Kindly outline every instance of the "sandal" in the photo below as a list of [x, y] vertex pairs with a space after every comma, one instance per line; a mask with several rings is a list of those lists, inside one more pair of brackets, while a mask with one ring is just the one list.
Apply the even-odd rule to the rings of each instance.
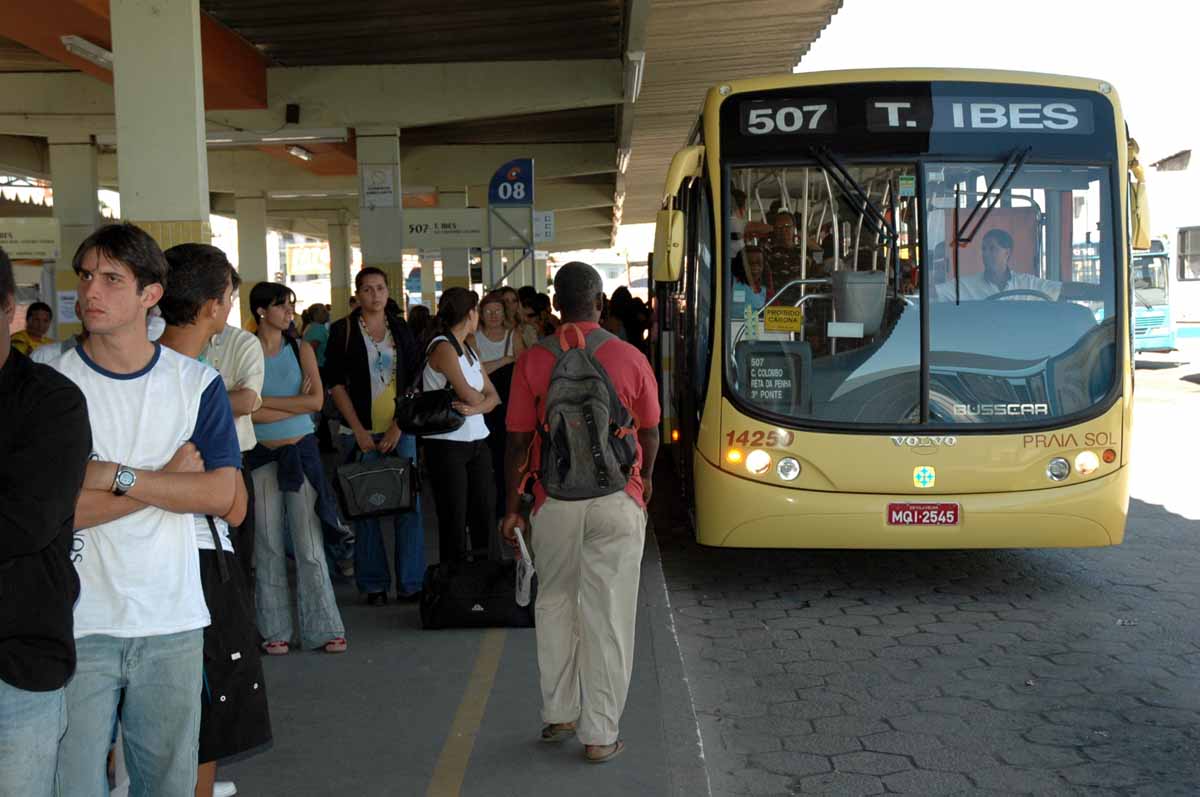
[[618, 756], [623, 752], [625, 746], [621, 740], [617, 740], [613, 745], [606, 745], [586, 746], [584, 755], [585, 759], [588, 763], [598, 764], [605, 763], [612, 760]]
[[273, 656], [286, 655], [289, 651], [289, 644], [285, 641], [267, 641], [262, 644], [262, 650], [269, 655]]
[[323, 649], [326, 653], [341, 653], [347, 651], [347, 640], [343, 637], [337, 637], [324, 644]]
[[576, 732], [575, 723], [553, 723], [545, 725], [542, 729], [540, 740], [546, 743], [557, 743], [562, 742], [574, 736]]

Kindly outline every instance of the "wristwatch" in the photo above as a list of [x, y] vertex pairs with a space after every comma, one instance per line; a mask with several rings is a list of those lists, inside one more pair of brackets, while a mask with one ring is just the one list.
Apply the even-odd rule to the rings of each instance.
[[136, 475], [134, 470], [123, 465], [118, 465], [111, 490], [114, 495], [121, 496], [125, 495], [136, 484]]

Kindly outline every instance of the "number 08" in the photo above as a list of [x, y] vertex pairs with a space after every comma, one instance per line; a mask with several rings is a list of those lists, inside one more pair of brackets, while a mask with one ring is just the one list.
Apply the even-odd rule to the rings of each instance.
[[822, 105], [807, 105], [799, 108], [792, 106], [784, 106], [776, 109], [768, 108], [758, 108], [750, 110], [747, 121], [747, 131], [754, 135], [765, 135], [773, 132], [790, 133], [804, 129], [805, 113], [809, 113], [807, 130], [816, 130], [828, 106]]

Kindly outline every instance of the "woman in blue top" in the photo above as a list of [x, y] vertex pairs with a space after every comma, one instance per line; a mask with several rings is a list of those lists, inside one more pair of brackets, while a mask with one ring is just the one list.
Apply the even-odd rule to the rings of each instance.
[[[252, 471], [256, 500], [256, 616], [266, 652], [273, 655], [287, 653], [293, 632], [284, 535], [290, 531], [295, 553], [301, 646], [333, 653], [345, 651], [344, 628], [331, 585], [324, 547], [324, 535], [316, 503], [321, 492], [319, 460], [311, 415], [323, 405], [323, 387], [312, 347], [298, 344], [284, 335], [294, 320], [295, 293], [282, 284], [262, 282], [252, 289], [249, 302], [265, 361], [261, 408], [252, 414], [258, 445], [250, 459], [260, 463]], [[316, 462], [316, 475], [304, 464]]]

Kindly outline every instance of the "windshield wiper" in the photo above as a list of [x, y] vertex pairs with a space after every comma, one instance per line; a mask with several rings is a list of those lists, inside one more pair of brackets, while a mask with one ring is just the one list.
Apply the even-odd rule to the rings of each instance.
[[[1014, 150], [989, 184], [962, 226], [956, 230], [956, 241], [961, 246], [966, 246], [971, 243], [1009, 186], [1020, 171], [1032, 149], [1031, 145], [1019, 150]], [[1012, 169], [997, 192], [995, 186], [1003, 174]], [[972, 229], [972, 222], [982, 209], [982, 214]], [[963, 232], [971, 227], [970, 235], [964, 236]], [[995, 199], [989, 203], [995, 191]]]
[[1153, 309], [1154, 305], [1147, 300], [1143, 298], [1139, 291], [1135, 287], [1134, 292], [1135, 298], [1142, 303], [1143, 306], [1149, 309]]
[[857, 208], [872, 232], [887, 238], [889, 242], [895, 242], [898, 237], [895, 229], [882, 212], [873, 202], [862, 187], [826, 146], [811, 146], [809, 151], [819, 165], [825, 170], [844, 197]]

